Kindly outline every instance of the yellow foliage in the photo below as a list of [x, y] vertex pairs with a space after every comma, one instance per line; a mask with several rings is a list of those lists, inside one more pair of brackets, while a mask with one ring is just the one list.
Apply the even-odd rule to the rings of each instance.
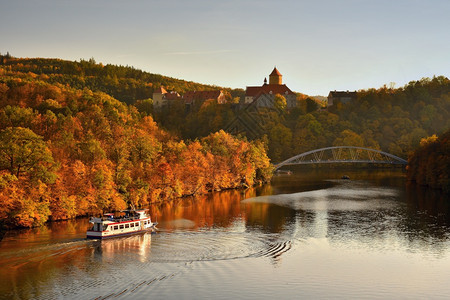
[[422, 138], [420, 141], [420, 146], [423, 147], [427, 145], [428, 144], [430, 144], [436, 142], [438, 138], [439, 137], [434, 134], [433, 135], [425, 138]]

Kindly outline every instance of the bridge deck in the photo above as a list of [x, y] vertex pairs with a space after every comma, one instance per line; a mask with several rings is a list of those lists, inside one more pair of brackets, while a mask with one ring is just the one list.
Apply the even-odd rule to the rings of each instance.
[[360, 163], [381, 164], [402, 165], [406, 165], [407, 161], [394, 155], [378, 150], [368, 148], [352, 146], [336, 146], [334, 147], [330, 147], [313, 150], [294, 156], [280, 163], [275, 165], [275, 170], [276, 170], [286, 165], [319, 164], [344, 163]]

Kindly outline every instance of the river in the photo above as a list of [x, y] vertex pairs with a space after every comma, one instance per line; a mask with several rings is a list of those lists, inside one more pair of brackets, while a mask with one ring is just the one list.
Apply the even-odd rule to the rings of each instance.
[[41, 228], [7, 232], [0, 244], [0, 297], [7, 299], [254, 299], [265, 297], [280, 299], [310, 298], [314, 299], [409, 298], [450, 299], [450, 216], [449, 199], [442, 193], [407, 185], [402, 170], [370, 170], [344, 171], [352, 180], [341, 180], [344, 170], [323, 169], [299, 169], [292, 175], [279, 175], [274, 177], [270, 185], [244, 191], [224, 191], [198, 197], [181, 199], [151, 206], [151, 216], [159, 222], [159, 231], [154, 234], [144, 234], [101, 241], [84, 239], [89, 220], [83, 219], [54, 223]]

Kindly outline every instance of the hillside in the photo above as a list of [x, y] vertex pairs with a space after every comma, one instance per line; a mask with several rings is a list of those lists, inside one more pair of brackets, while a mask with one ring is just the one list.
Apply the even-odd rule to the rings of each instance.
[[187, 91], [195, 90], [199, 91], [203, 90], [222, 89], [230, 93], [230, 97], [242, 96], [243, 90], [226, 88], [202, 84], [178, 79], [156, 74], [145, 72], [130, 66], [105, 65], [98, 63], [92, 58], [90, 60], [70, 61], [59, 59], [35, 58], [16, 58], [9, 55], [0, 55], [0, 64], [6, 72], [33, 74], [37, 75], [40, 80], [53, 84], [58, 83], [80, 90], [87, 88], [93, 91], [100, 91], [106, 93], [119, 100], [128, 104], [132, 104], [139, 100], [152, 98], [153, 91], [162, 85], [169, 90], [175, 90], [182, 94]]
[[404, 87], [394, 89], [385, 87], [358, 91], [357, 98], [346, 104], [340, 103], [321, 110], [316, 100], [299, 95], [297, 107], [292, 110], [255, 108], [253, 110], [248, 106], [240, 106], [211, 104], [197, 108], [186, 113], [184, 109], [173, 108], [154, 114], [156, 120], [171, 131], [183, 137], [192, 138], [201, 137], [221, 128], [226, 128], [235, 120], [239, 119], [243, 124], [241, 134], [266, 139], [269, 157], [276, 163], [295, 155], [311, 150], [326, 147], [344, 145], [363, 146], [385, 151], [407, 159], [408, 155], [418, 147], [421, 139], [434, 134], [439, 134], [450, 128], [450, 80], [442, 76], [412, 81]]
[[[336, 145], [347, 145], [364, 146], [386, 151], [406, 159], [411, 152], [418, 147], [421, 139], [434, 134], [441, 134], [450, 127], [450, 82], [448, 78], [440, 76], [412, 81], [403, 87], [395, 89], [386, 87], [358, 91], [356, 100], [346, 104], [339, 103], [326, 109], [318, 109], [324, 99], [320, 97], [310, 97], [297, 93], [298, 107], [290, 110], [257, 109], [250, 112], [246, 106], [238, 105], [234, 100], [222, 106], [212, 102], [202, 103], [187, 109], [182, 101], [159, 111], [154, 111], [151, 98], [154, 89], [162, 85], [182, 93], [189, 90], [200, 90], [218, 88], [148, 73], [129, 67], [97, 64], [94, 60], [73, 62], [56, 59], [22, 59], [0, 56], [0, 66], [4, 76], [9, 74], [52, 84], [61, 84], [68, 88], [79, 90], [88, 89], [94, 91], [101, 91], [125, 103], [132, 103], [142, 116], [151, 116], [164, 130], [183, 139], [193, 139], [205, 137], [221, 129], [227, 129], [236, 119], [247, 120], [239, 133], [246, 136], [265, 140], [268, 147], [268, 155], [275, 163], [292, 156], [309, 150]], [[244, 96], [244, 91], [240, 89], [228, 90], [228, 100]]]
[[180, 140], [158, 127], [151, 116], [140, 114], [135, 107], [119, 101], [105, 93], [84, 88], [80, 89], [60, 83], [48, 83], [47, 75], [12, 71], [10, 66], [0, 66], [0, 222], [10, 227], [30, 227], [40, 225], [50, 219], [57, 220], [123, 209], [132, 204], [136, 207], [146, 207], [152, 202], [216, 190], [246, 186], [267, 181], [271, 175], [271, 167], [263, 144], [236, 138], [222, 131], [211, 133], [204, 138], [193, 141]]

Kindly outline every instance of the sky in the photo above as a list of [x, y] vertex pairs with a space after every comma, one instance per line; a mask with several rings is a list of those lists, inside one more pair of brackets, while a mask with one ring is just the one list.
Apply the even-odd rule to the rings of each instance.
[[395, 83], [395, 87], [401, 87], [413, 80], [440, 75], [450, 77], [450, 0], [289, 0], [121, 0], [0, 0], [0, 54], [8, 52], [14, 57], [42, 57], [76, 60], [93, 58], [104, 64], [128, 65], [149, 72], [191, 81], [234, 88], [261, 85], [275, 66], [283, 75], [283, 81], [291, 90], [310, 95], [328, 95], [329, 90], [356, 90], [374, 88]]

